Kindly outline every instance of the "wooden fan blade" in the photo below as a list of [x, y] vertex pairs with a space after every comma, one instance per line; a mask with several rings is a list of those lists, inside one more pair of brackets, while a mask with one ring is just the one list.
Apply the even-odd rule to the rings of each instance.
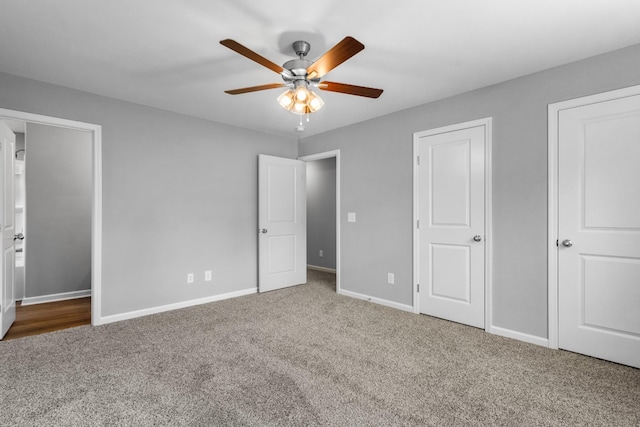
[[265, 58], [260, 55], [237, 42], [231, 39], [226, 39], [221, 41], [220, 40], [220, 44], [236, 52], [273, 71], [279, 74], [283, 73], [288, 74], [288, 70], [286, 70], [282, 67]]
[[322, 90], [366, 97], [373, 98], [377, 98], [383, 93], [383, 89], [378, 89], [347, 84], [332, 82], [324, 81], [318, 84], [318, 88]]
[[234, 95], [247, 93], [252, 92], [265, 90], [279, 88], [288, 86], [284, 83], [274, 83], [270, 84], [266, 84], [257, 86], [242, 88], [231, 90], [226, 90], [225, 93]]
[[308, 78], [311, 79], [320, 78], [333, 69], [364, 49], [365, 46], [354, 38], [347, 36], [307, 68]]

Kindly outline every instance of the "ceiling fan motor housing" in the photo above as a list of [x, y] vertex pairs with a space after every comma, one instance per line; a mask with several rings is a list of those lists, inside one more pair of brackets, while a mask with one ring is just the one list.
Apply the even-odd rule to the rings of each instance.
[[307, 79], [307, 70], [309, 66], [313, 64], [313, 62], [305, 58], [310, 49], [310, 44], [305, 41], [297, 41], [293, 43], [293, 49], [300, 58], [298, 59], [289, 60], [283, 64], [283, 68], [290, 71], [292, 76], [289, 76], [283, 73], [283, 80], [288, 83], [299, 80], [306, 80], [316, 82], [320, 79]]
[[305, 76], [307, 73], [307, 69], [313, 62], [305, 59], [294, 59], [289, 61], [288, 61], [283, 64], [283, 68], [291, 71], [293, 75], [298, 76]]

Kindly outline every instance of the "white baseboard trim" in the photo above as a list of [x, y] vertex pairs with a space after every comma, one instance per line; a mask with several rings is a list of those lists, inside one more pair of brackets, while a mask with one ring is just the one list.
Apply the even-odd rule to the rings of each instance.
[[86, 290], [77, 291], [62, 293], [33, 297], [24, 297], [21, 301], [22, 306], [39, 304], [60, 301], [80, 298], [89, 297], [93, 294], [90, 288]]
[[324, 272], [333, 273], [335, 274], [336, 273], [336, 269], [329, 268], [320, 266], [311, 265], [307, 265], [307, 268], [313, 270]]
[[171, 304], [119, 314], [101, 317], [95, 324], [100, 325], [121, 321], [174, 310], [208, 303], [243, 296], [257, 293], [257, 288], [249, 288], [249, 289], [222, 294]]
[[336, 292], [339, 294], [371, 302], [385, 306], [413, 313], [414, 311], [413, 306], [402, 304], [395, 302], [387, 300], [369, 296], [346, 290], [341, 289]]
[[523, 333], [495, 326], [491, 326], [486, 332], [497, 335], [518, 340], [538, 345], [545, 347], [549, 347], [549, 342], [548, 338], [544, 338]]

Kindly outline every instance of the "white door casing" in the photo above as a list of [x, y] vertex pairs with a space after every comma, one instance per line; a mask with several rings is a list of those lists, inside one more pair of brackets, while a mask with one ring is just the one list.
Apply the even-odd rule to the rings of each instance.
[[259, 292], [263, 292], [306, 283], [306, 190], [305, 186], [306, 166], [303, 161], [264, 155], [259, 155], [258, 235], [259, 257]]
[[557, 222], [557, 232], [551, 253], [557, 257], [557, 338], [557, 347], [640, 368], [640, 167], [640, 93], [624, 97], [625, 92], [616, 91], [596, 98], [576, 100], [576, 105], [569, 104], [552, 110], [557, 122]]
[[490, 118], [414, 134], [414, 150], [417, 158], [414, 181], [414, 214], [416, 221], [416, 231], [414, 249], [417, 312], [442, 318], [485, 329], [487, 312], [485, 295], [486, 269], [486, 242], [489, 234], [486, 222], [487, 170], [487, 147], [490, 134]]
[[102, 135], [101, 126], [93, 124], [52, 117], [19, 111], [0, 108], [0, 119], [16, 120], [46, 125], [57, 126], [90, 132], [92, 136], [92, 165], [93, 175], [92, 214], [91, 285], [91, 325], [99, 325], [105, 322], [101, 311], [102, 301], [102, 147]]
[[2, 276], [0, 310], [0, 339], [4, 336], [14, 321], [16, 314], [15, 285], [15, 248], [14, 244], [15, 228], [14, 220], [15, 216], [14, 168], [15, 162], [15, 136], [6, 123], [0, 119], [0, 150], [1, 154], [0, 187], [2, 206], [0, 210], [0, 232], [2, 239], [2, 256], [0, 262], [0, 270]]

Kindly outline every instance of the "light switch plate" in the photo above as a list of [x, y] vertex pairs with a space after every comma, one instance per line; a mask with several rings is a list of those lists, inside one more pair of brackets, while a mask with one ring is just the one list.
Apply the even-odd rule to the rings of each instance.
[[356, 213], [354, 212], [348, 212], [348, 222], [356, 222]]

